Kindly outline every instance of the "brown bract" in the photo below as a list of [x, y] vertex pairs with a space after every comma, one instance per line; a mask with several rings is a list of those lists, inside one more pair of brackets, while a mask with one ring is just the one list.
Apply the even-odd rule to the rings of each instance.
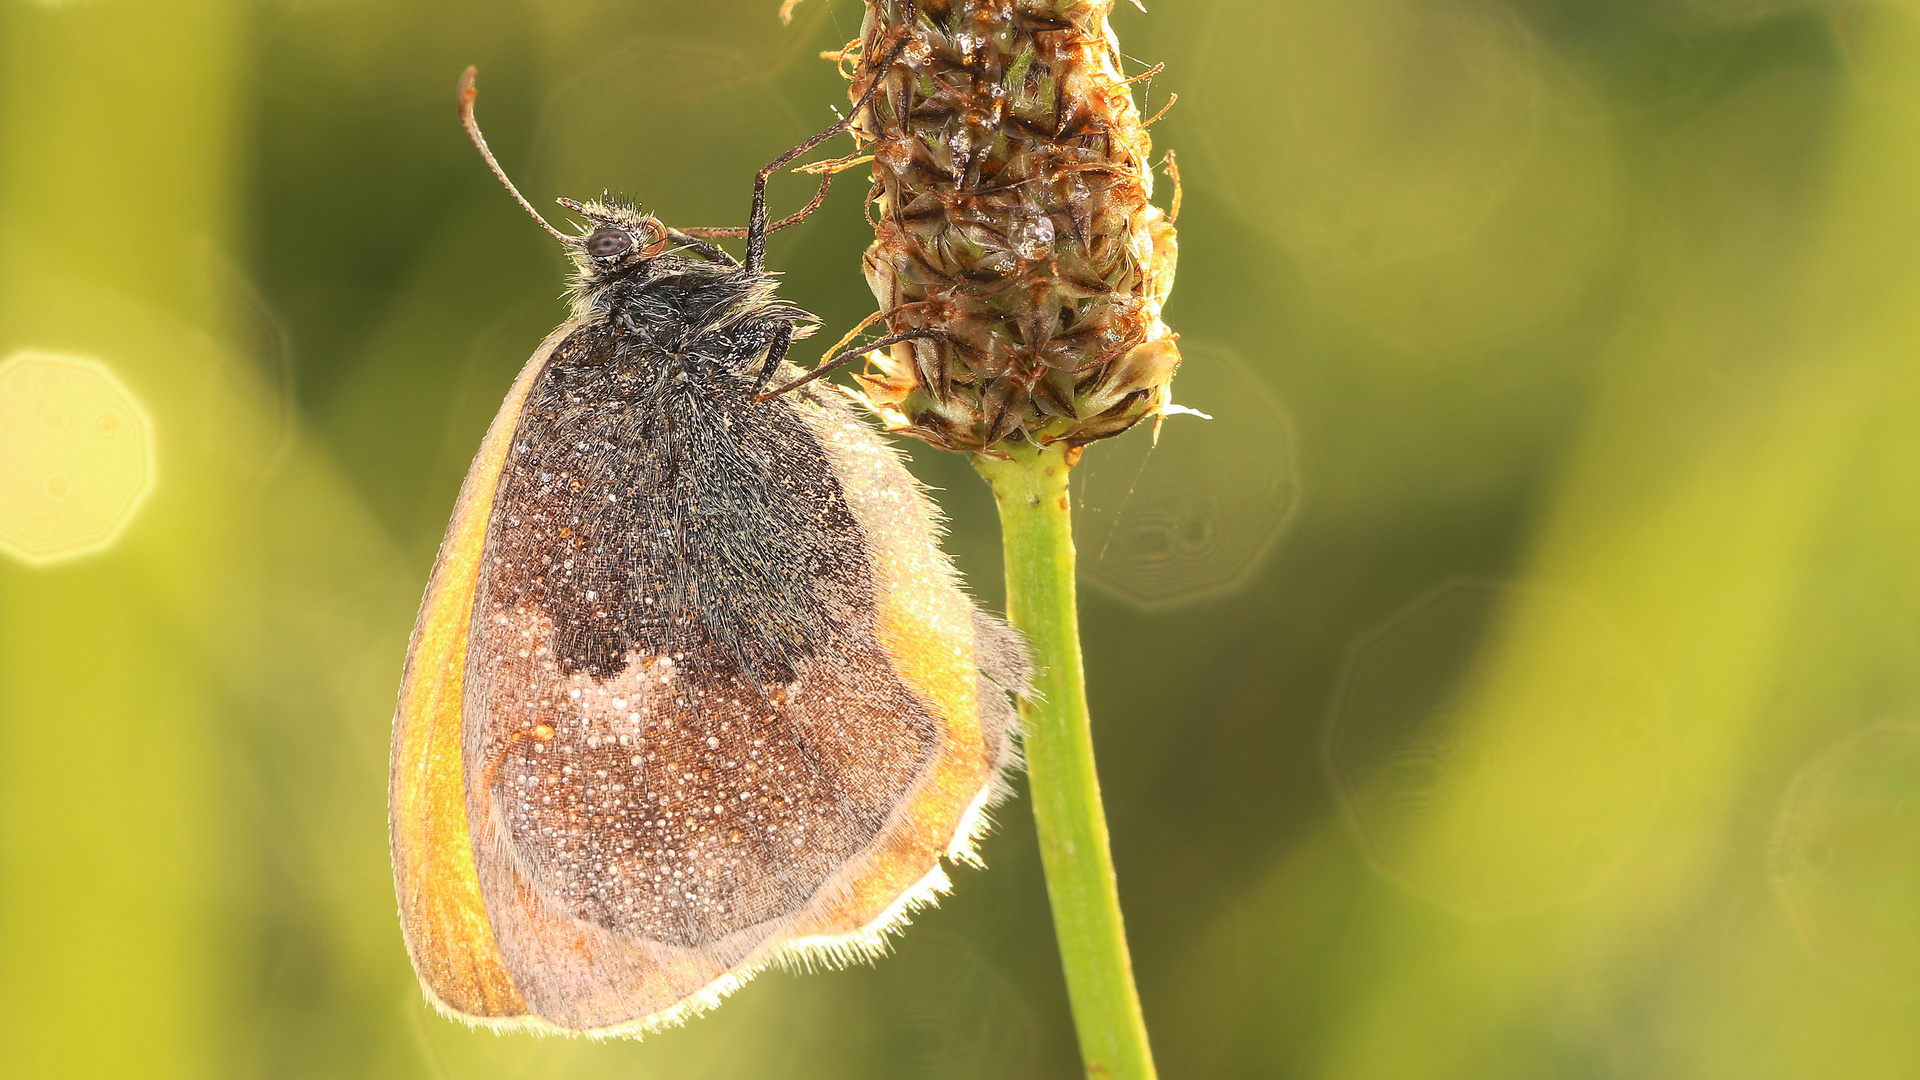
[[[861, 41], [842, 54], [876, 56], [911, 38], [855, 133], [872, 151], [874, 242], [865, 255], [865, 273], [891, 332], [927, 335], [871, 354], [860, 379], [869, 403], [891, 428], [947, 449], [998, 454], [998, 446], [1024, 441], [1078, 445], [1117, 434], [1164, 409], [1180, 353], [1159, 312], [1174, 279], [1175, 237], [1169, 217], [1151, 203], [1150, 142], [1119, 68], [1119, 51], [1107, 19], [1112, 0], [869, 0]], [[864, 72], [849, 91], [856, 99], [867, 88]]]

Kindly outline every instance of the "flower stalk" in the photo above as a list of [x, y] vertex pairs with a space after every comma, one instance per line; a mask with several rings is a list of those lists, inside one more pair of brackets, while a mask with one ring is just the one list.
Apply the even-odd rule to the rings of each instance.
[[1074, 552], [1068, 495], [1068, 472], [1079, 451], [1060, 445], [1042, 448], [1029, 445], [1012, 448], [1004, 459], [977, 455], [974, 465], [994, 490], [1002, 525], [1009, 621], [1027, 637], [1035, 665], [1035, 693], [1022, 701], [1026, 766], [1053, 919], [1086, 1075], [1104, 1080], [1150, 1080], [1155, 1074], [1145, 1026], [1134, 985], [1095, 764], [1078, 631]]
[[862, 265], [879, 310], [863, 325], [884, 324], [889, 347], [869, 351], [857, 379], [868, 404], [890, 430], [969, 455], [996, 495], [1002, 522], [1010, 620], [1032, 645], [1037, 692], [1022, 703], [1027, 770], [1055, 927], [1086, 1074], [1104, 1080], [1151, 1080], [1155, 1073], [1132, 975], [1095, 767], [1078, 632], [1067, 474], [1085, 446], [1165, 413], [1180, 352], [1160, 313], [1175, 274], [1176, 246], [1171, 216], [1152, 204], [1151, 146], [1108, 20], [1113, 0], [868, 0], [861, 36], [833, 55], [850, 74], [853, 101], [881, 83], [854, 125], [860, 152], [819, 167], [828, 172], [872, 160], [868, 215], [876, 234]]

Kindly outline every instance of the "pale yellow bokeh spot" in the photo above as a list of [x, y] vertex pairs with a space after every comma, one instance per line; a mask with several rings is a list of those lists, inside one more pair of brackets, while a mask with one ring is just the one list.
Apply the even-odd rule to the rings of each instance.
[[1873, 987], [1910, 999], [1920, 995], [1920, 861], [1913, 856], [1920, 850], [1920, 724], [1882, 723], [1866, 728], [1807, 767], [1793, 783], [1775, 832], [1772, 854], [1774, 883], [1795, 927], [1810, 950], [1824, 962]]
[[1665, 735], [1659, 690], [1631, 647], [1587, 604], [1555, 593], [1495, 583], [1455, 582], [1410, 605], [1352, 649], [1325, 749], [1342, 802], [1369, 862], [1389, 880], [1458, 913], [1481, 918], [1505, 916], [1578, 896], [1601, 882], [1637, 839], [1665, 782]]
[[45, 562], [99, 550], [109, 545], [136, 511], [153, 482], [152, 427], [142, 407], [104, 365], [86, 358], [22, 351], [0, 362], [0, 548], [31, 562]]

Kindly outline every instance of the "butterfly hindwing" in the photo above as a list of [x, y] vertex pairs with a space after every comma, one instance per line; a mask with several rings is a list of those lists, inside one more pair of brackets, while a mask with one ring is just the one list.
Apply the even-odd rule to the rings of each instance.
[[464, 686], [466, 802], [479, 881], [503, 965], [535, 1018], [570, 1031], [654, 1026], [708, 1001], [779, 952], [863, 932], [930, 875], [1008, 756], [1010, 713], [998, 685], [982, 696], [973, 648], [976, 615], [935, 546], [929, 506], [890, 450], [826, 391], [755, 403], [743, 378], [685, 369], [692, 361], [591, 322], [575, 328], [528, 390], [497, 487], [475, 586]]

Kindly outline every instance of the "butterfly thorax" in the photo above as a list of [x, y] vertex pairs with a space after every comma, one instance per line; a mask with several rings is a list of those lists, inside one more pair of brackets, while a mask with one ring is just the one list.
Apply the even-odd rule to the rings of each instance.
[[[581, 203], [563, 199], [564, 204], [582, 213], [592, 225], [568, 245], [576, 269], [569, 286], [574, 313], [619, 335], [639, 338], [670, 352], [719, 364], [719, 371], [736, 375], [765, 356], [770, 345], [806, 336], [818, 322], [811, 314], [776, 298], [777, 279], [765, 272], [740, 266], [719, 249], [666, 228], [658, 219], [629, 205], [604, 200]], [[668, 247], [676, 238], [687, 246]]]
[[617, 336], [642, 338], [656, 348], [716, 365], [726, 373], [739, 375], [761, 360], [775, 336], [784, 332], [791, 339], [809, 334], [817, 321], [811, 314], [776, 298], [774, 280], [768, 275], [696, 260], [664, 256], [580, 284], [576, 295], [575, 312], [603, 324]]

